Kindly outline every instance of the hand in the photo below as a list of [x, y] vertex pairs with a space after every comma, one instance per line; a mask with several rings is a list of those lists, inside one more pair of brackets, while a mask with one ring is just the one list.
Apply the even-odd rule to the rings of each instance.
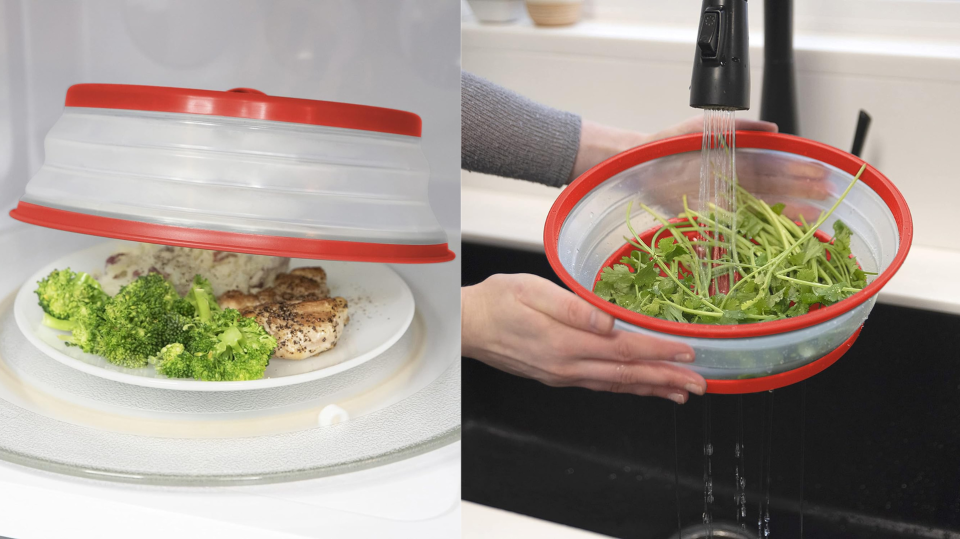
[[668, 398], [682, 405], [689, 397], [689, 393], [701, 394], [705, 392], [706, 382], [700, 375], [676, 363], [693, 361], [694, 351], [686, 344], [614, 329], [614, 318], [547, 280], [533, 275], [520, 274], [510, 275], [502, 274], [493, 276], [478, 285], [462, 288], [462, 355], [474, 358], [503, 371], [533, 379], [554, 387], [575, 386], [598, 390]]
[[[601, 162], [619, 153], [650, 142], [679, 135], [702, 132], [703, 124], [703, 116], [699, 115], [652, 135], [603, 125], [587, 120], [582, 121], [579, 149], [571, 176], [571, 181]], [[777, 132], [776, 124], [763, 121], [744, 119], [736, 119], [736, 130]]]
[[[648, 137], [647, 143], [671, 137], [694, 133], [703, 133], [703, 115], [701, 114], [690, 118], [676, 125], [663, 130]], [[741, 131], [745, 131], [778, 132], [778, 127], [775, 123], [757, 120], [742, 118], [735, 119], [735, 129]]]
[[[818, 206], [804, 201], [822, 201], [831, 198], [831, 182], [827, 181], [829, 170], [821, 163], [787, 158], [779, 154], [746, 152], [737, 151], [738, 180], [742, 187], [771, 204], [786, 202], [784, 214], [795, 221], [801, 216], [812, 223], [822, 210]], [[679, 135], [702, 132], [703, 115], [692, 118], [652, 135], [615, 128], [584, 120], [581, 130], [580, 147], [571, 180], [607, 158], [642, 144]], [[682, 209], [682, 196], [687, 195], [693, 208], [697, 206], [700, 178], [700, 152], [691, 152], [662, 159], [657, 174], [664, 180], [641, 194], [642, 200], [670, 217], [676, 216]], [[736, 129], [775, 132], [778, 128], [774, 123], [745, 119], [736, 119]], [[646, 221], [641, 218], [637, 226], [654, 225], [652, 218]]]

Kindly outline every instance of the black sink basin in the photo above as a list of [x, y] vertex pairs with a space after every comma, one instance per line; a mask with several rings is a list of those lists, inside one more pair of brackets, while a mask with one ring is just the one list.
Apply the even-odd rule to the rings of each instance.
[[[805, 382], [770, 393], [709, 397], [713, 454], [711, 462], [715, 498], [710, 510], [716, 525], [736, 524], [734, 467], [738, 409], [742, 406], [746, 466], [747, 530], [756, 538], [761, 494], [759, 483], [765, 412], [772, 405], [770, 497], [771, 537], [802, 537], [884, 538], [893, 537], [960, 538], [960, 349], [954, 339], [960, 335], [960, 317], [877, 304], [855, 346], [833, 366]], [[569, 388], [558, 389], [503, 373], [465, 357], [463, 377], [463, 499], [616, 537], [675, 538], [680, 525], [688, 531], [683, 537], [701, 537], [688, 528], [702, 522], [704, 507], [704, 398], [696, 397], [682, 407], [663, 400]], [[494, 273], [534, 273], [557, 281], [542, 255], [464, 244], [463, 284], [473, 284]]]

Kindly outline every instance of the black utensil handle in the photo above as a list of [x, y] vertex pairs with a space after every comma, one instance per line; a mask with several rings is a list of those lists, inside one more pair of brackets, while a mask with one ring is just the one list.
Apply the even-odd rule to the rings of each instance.
[[863, 147], [868, 129], [871, 122], [871, 117], [864, 110], [860, 110], [853, 145], [851, 153], [860, 158]]

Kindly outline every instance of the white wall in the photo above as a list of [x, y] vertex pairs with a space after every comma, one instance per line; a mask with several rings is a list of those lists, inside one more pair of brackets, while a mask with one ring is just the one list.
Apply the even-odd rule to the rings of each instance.
[[0, 228], [14, 223], [5, 215], [22, 193], [26, 182], [42, 163], [42, 139], [62, 110], [65, 93], [69, 85], [86, 82], [141, 84], [225, 90], [236, 87], [251, 87], [273, 95], [349, 102], [408, 110], [423, 117], [423, 146], [432, 171], [431, 199], [440, 222], [450, 230], [459, 226], [459, 76], [459, 4], [446, 0], [88, 0], [64, 2], [59, 0], [3, 0], [0, 4], [0, 210]]
[[[867, 110], [873, 118], [863, 156], [901, 188], [911, 208], [916, 226], [915, 245], [960, 250], [960, 233], [954, 232], [960, 199], [960, 170], [957, 166], [960, 144], [955, 133], [960, 122], [960, 43], [897, 41], [859, 37], [797, 35], [796, 48], [800, 135], [850, 150], [859, 108]], [[538, 29], [525, 23], [483, 26], [467, 22], [463, 27], [463, 68], [553, 106], [573, 111], [593, 120], [643, 131], [655, 131], [696, 114], [687, 104], [696, 29], [630, 25], [591, 21], [566, 29]], [[531, 212], [542, 211], [542, 200], [551, 192], [534, 186], [465, 174], [465, 209], [470, 204], [469, 195], [478, 189], [519, 190], [530, 195]], [[743, 116], [757, 117], [762, 76], [762, 35], [751, 34], [752, 109]]]

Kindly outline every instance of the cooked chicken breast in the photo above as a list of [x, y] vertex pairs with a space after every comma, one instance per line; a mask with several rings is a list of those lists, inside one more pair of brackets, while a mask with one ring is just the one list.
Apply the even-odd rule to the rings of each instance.
[[325, 285], [307, 277], [287, 274], [282, 274], [277, 277], [275, 286], [263, 290], [256, 295], [260, 303], [288, 302], [303, 298], [323, 299], [329, 296], [329, 290]]
[[245, 294], [237, 290], [227, 292], [218, 297], [218, 304], [223, 308], [233, 308], [241, 311], [244, 316], [254, 318], [279, 342], [275, 353], [278, 358], [300, 360], [328, 350], [335, 346], [345, 326], [349, 321], [347, 302], [344, 298], [329, 298], [329, 289], [326, 282], [326, 272], [320, 267], [295, 268], [297, 269], [276, 276], [274, 285], [255, 294]]
[[348, 308], [347, 301], [340, 297], [293, 303], [270, 303], [249, 307], [242, 311], [243, 315], [254, 319], [278, 340], [278, 345], [275, 353], [277, 358], [300, 360], [328, 350], [335, 346], [348, 320]]
[[252, 294], [245, 294], [238, 290], [230, 290], [221, 295], [217, 300], [218, 305], [223, 309], [231, 308], [242, 311], [247, 308], [252, 307], [261, 303], [257, 296]]
[[300, 296], [292, 296], [289, 294], [279, 294], [272, 290], [267, 290], [255, 295], [251, 294], [244, 294], [236, 290], [226, 292], [218, 298], [217, 302], [222, 309], [231, 308], [242, 311], [249, 308], [268, 303], [296, 303], [304, 301], [314, 301], [326, 298], [316, 293], [311, 293]]
[[274, 286], [262, 290], [255, 294], [245, 294], [236, 289], [224, 293], [217, 300], [221, 308], [233, 308], [239, 310], [267, 303], [283, 303], [301, 301], [313, 301], [329, 297], [329, 289], [326, 283], [326, 272], [320, 267], [296, 268], [289, 273], [283, 273], [276, 276]]
[[316, 266], [314, 267], [304, 267], [296, 268], [290, 271], [288, 274], [306, 277], [311, 279], [321, 284], [323, 288], [326, 288], [327, 277], [325, 271], [322, 267]]

